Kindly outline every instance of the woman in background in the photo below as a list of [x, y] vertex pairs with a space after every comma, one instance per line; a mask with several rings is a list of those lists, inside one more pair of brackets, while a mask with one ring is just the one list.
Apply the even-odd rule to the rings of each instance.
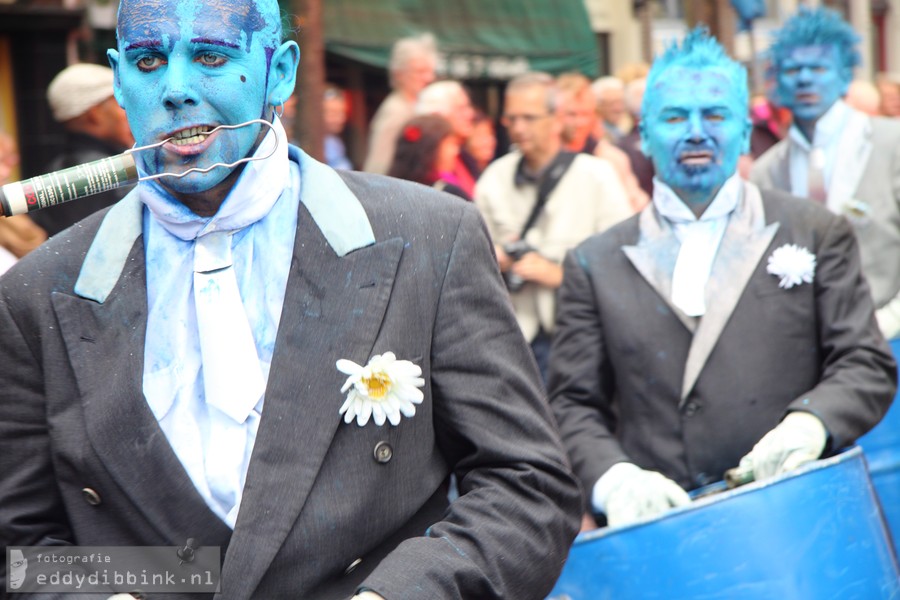
[[389, 176], [416, 182], [436, 188], [458, 196], [466, 200], [472, 201], [456, 180], [452, 172], [460, 148], [449, 121], [443, 117], [435, 114], [427, 114], [414, 117], [405, 123], [398, 137], [393, 161], [388, 171]]

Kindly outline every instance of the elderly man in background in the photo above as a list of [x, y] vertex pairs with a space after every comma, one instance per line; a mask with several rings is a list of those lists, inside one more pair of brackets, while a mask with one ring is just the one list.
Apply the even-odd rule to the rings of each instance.
[[420, 92], [435, 79], [435, 71], [438, 55], [436, 40], [432, 34], [426, 33], [417, 36], [399, 39], [392, 47], [389, 69], [390, 84], [393, 91], [382, 102], [370, 121], [368, 151], [362, 170], [372, 173], [386, 174], [392, 162], [397, 138], [405, 122], [415, 115], [415, 107]]
[[640, 187], [632, 169], [629, 157], [619, 148], [604, 136], [595, 137], [596, 132], [603, 129], [603, 124], [598, 122], [595, 97], [589, 80], [583, 73], [563, 73], [557, 79], [557, 109], [563, 126], [561, 136], [564, 150], [572, 152], [582, 152], [596, 156], [609, 162], [615, 170], [627, 194], [633, 210], [638, 211], [646, 204], [649, 198]]
[[563, 149], [561, 135], [563, 126], [561, 114], [557, 109], [557, 92], [555, 80], [546, 73], [527, 73], [512, 80], [507, 86], [502, 120], [516, 149], [490, 164], [476, 185], [475, 202], [483, 214], [494, 243], [500, 270], [504, 273], [518, 322], [532, 349], [542, 374], [546, 373], [550, 342], [554, 327], [557, 289], [562, 281], [561, 262], [565, 252], [593, 233], [602, 231], [632, 214], [627, 194], [614, 169], [608, 162], [588, 154], [568, 152]]
[[[56, 171], [119, 154], [134, 144], [125, 111], [116, 103], [113, 91], [113, 71], [107, 66], [82, 63], [69, 66], [56, 75], [48, 87], [46, 95], [54, 119], [65, 128], [66, 134], [63, 149], [45, 168], [46, 173]], [[32, 219], [52, 236], [87, 216], [116, 202], [127, 194], [132, 186], [126, 186], [91, 196], [75, 202], [68, 202], [30, 213]]]
[[640, 187], [649, 199], [653, 193], [653, 179], [655, 175], [655, 170], [651, 159], [643, 153], [641, 146], [640, 126], [639, 128], [641, 108], [646, 85], [646, 76], [630, 80], [625, 87], [625, 105], [634, 125], [631, 130], [619, 140], [618, 146], [629, 158], [632, 170]]
[[[597, 111], [599, 115], [605, 136], [615, 144], [627, 133], [630, 128], [629, 120], [625, 105], [624, 92], [625, 83], [616, 76], [605, 76], [594, 81], [591, 85], [597, 104]], [[599, 134], [598, 137], [605, 137]]]
[[791, 111], [794, 120], [787, 136], [757, 159], [749, 176], [759, 187], [783, 190], [823, 205], [833, 212], [848, 217], [858, 235], [863, 270], [871, 288], [879, 326], [887, 339], [900, 335], [900, 151], [900, 121], [869, 116], [849, 106], [842, 100], [852, 80], [853, 69], [859, 62], [857, 33], [835, 11], [824, 8], [813, 9], [801, 8], [781, 29], [770, 49], [778, 103]]
[[470, 199], [474, 195], [475, 183], [481, 174], [477, 161], [465, 149], [465, 143], [473, 133], [475, 113], [469, 94], [462, 84], [453, 80], [445, 80], [430, 84], [421, 91], [415, 110], [417, 115], [430, 114], [440, 115], [450, 122], [456, 141], [460, 148], [448, 181], [462, 189]]
[[629, 220], [579, 245], [565, 259], [549, 381], [550, 401], [589, 507], [612, 525], [627, 524], [690, 502], [686, 492], [721, 480], [727, 469], [740, 466], [760, 481], [850, 445], [883, 417], [896, 389], [896, 365], [874, 321], [871, 297], [861, 273], [856, 240], [847, 221], [807, 201], [760, 189], [735, 174], [739, 155], [749, 149], [747, 73], [703, 29], [691, 31], [681, 47], [672, 46], [651, 66], [640, 124], [644, 150], [654, 161], [657, 175], [652, 204]]

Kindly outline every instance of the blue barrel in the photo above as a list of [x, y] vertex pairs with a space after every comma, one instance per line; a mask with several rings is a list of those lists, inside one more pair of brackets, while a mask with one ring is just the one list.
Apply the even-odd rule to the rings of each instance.
[[[900, 548], [900, 402], [898, 393], [890, 409], [881, 422], [867, 434], [859, 439], [857, 443], [863, 448], [872, 480], [896, 548]], [[894, 355], [900, 363], [900, 339], [890, 340], [890, 345]]]
[[688, 506], [675, 509], [653, 519], [622, 527], [600, 529], [577, 536], [560, 578], [548, 598], [554, 600], [660, 600], [683, 599], [757, 600], [775, 598], [782, 600], [876, 600], [900, 598], [900, 572], [860, 447], [855, 447], [832, 458], [816, 461], [783, 476], [699, 498]]

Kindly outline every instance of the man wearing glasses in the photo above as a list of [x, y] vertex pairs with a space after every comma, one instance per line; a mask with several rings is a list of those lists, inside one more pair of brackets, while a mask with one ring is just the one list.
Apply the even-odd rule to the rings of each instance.
[[632, 214], [628, 197], [613, 168], [607, 161], [585, 154], [575, 154], [563, 150], [561, 141], [562, 123], [556, 109], [557, 97], [556, 83], [549, 74], [533, 72], [514, 78], [507, 86], [502, 124], [506, 127], [515, 149], [493, 162], [479, 179], [475, 193], [475, 202], [482, 212], [494, 242], [499, 266], [504, 275], [519, 325], [531, 345], [543, 377], [545, 373], [554, 321], [556, 291], [562, 280], [561, 263], [565, 252], [590, 235], [602, 231]]

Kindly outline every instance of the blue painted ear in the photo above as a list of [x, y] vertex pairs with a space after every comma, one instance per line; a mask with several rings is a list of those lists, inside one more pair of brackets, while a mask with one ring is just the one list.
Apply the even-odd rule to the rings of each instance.
[[119, 54], [117, 50], [113, 49], [107, 49], [107, 58], [114, 75], [113, 87], [115, 99], [121, 108], [122, 105], [120, 86], [120, 80], [118, 72]]
[[285, 41], [277, 48], [272, 57], [269, 72], [269, 88], [267, 92], [267, 101], [269, 105], [274, 106], [281, 104], [293, 94], [295, 88], [297, 72], [300, 58], [300, 49], [295, 41]]

